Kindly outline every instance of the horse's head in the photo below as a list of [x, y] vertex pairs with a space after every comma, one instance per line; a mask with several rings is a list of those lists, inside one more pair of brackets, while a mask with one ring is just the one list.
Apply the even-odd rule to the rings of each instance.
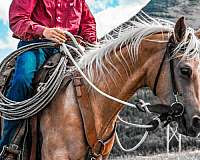
[[184, 22], [184, 18], [182, 16], [177, 22], [175, 26], [174, 33], [171, 37], [166, 47], [165, 56], [160, 64], [160, 68], [157, 66], [158, 74], [157, 73], [156, 81], [153, 86], [156, 93], [160, 98], [163, 103], [169, 105], [178, 115], [174, 117], [178, 123], [179, 127], [178, 131], [182, 134], [194, 137], [197, 136], [200, 131], [200, 105], [199, 100], [200, 96], [199, 92], [200, 88], [199, 59], [199, 40], [191, 30], [187, 28]]

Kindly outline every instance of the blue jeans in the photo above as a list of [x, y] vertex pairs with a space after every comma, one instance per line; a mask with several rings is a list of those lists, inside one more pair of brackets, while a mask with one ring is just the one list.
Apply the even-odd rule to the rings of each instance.
[[[58, 50], [56, 49], [51, 48], [47, 49], [35, 49], [27, 51], [23, 53], [19, 56], [18, 57], [16, 61], [15, 71], [10, 82], [10, 86], [6, 93], [6, 97], [14, 101], [22, 101], [27, 99], [31, 97], [33, 93], [32, 82], [33, 79], [36, 72], [45, 61]], [[0, 151], [2, 150], [4, 145], [8, 145], [12, 138], [12, 136], [15, 132], [18, 126], [22, 120], [14, 121], [4, 120], [3, 134], [0, 141]], [[35, 41], [20, 41], [18, 45], [18, 48], [32, 43], [39, 42], [39, 40]]]

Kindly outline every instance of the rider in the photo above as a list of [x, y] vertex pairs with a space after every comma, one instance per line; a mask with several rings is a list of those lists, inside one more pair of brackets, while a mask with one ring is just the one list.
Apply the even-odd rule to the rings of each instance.
[[[88, 7], [85, 0], [13, 0], [10, 7], [9, 14], [9, 19], [10, 27], [13, 32], [13, 36], [20, 39], [18, 46], [18, 48], [31, 43], [43, 41], [44, 38], [58, 43], [62, 43], [66, 41], [66, 37], [64, 31], [66, 30], [70, 32], [74, 35], [78, 35], [82, 37], [85, 41], [92, 43], [96, 43], [96, 25], [95, 20]], [[30, 98], [32, 91], [32, 80], [35, 73], [39, 68], [45, 61], [50, 56], [54, 54], [54, 51], [48, 52], [48, 53], [42, 49], [33, 49], [25, 52], [18, 57], [16, 61], [15, 70], [14, 74], [11, 81], [10, 88], [7, 90], [6, 97], [14, 101], [22, 101]], [[4, 145], [8, 145], [12, 137], [21, 121], [12, 121], [4, 120], [3, 136], [0, 141], [0, 149], [1, 151]]]

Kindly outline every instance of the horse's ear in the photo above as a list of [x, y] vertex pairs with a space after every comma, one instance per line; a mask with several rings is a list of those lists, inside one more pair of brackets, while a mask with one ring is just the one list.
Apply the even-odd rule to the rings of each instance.
[[175, 35], [175, 39], [177, 42], [181, 42], [183, 39], [185, 35], [186, 29], [185, 19], [186, 18], [182, 17], [181, 18], [180, 17], [176, 23], [174, 31]]

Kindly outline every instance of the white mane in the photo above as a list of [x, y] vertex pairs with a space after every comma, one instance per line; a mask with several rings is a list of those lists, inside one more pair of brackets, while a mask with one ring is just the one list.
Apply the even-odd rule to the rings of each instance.
[[[78, 62], [80, 67], [87, 70], [87, 74], [90, 80], [94, 79], [93, 67], [95, 66], [97, 69], [96, 71], [100, 74], [105, 73], [105, 71], [109, 73], [108, 69], [105, 67], [105, 63], [109, 63], [115, 70], [115, 66], [112, 65], [112, 61], [110, 59], [110, 54], [112, 50], [116, 55], [116, 49], [119, 48], [121, 49], [124, 44], [129, 44], [128, 48], [129, 52], [129, 56], [135, 61], [137, 58], [138, 52], [138, 48], [141, 42], [144, 37], [149, 35], [161, 32], [168, 32], [170, 36], [174, 31], [174, 26], [175, 24], [169, 21], [164, 20], [160, 19], [155, 19], [143, 13], [142, 15], [136, 17], [134, 21], [131, 21], [125, 25], [113, 31], [112, 35], [109, 34], [105, 36], [105, 39], [100, 42], [100, 44], [90, 48], [90, 49], [86, 50], [86, 54], [81, 57]], [[185, 47], [187, 43], [187, 47], [183, 55], [184, 58], [193, 58], [197, 56], [199, 57], [200, 46], [200, 42], [195, 35], [195, 31], [191, 28], [187, 28], [184, 40], [177, 47], [174, 52], [174, 57], [179, 52], [181, 48]], [[123, 63], [126, 65], [126, 59], [122, 59]], [[128, 71], [128, 65], [127, 68]]]

